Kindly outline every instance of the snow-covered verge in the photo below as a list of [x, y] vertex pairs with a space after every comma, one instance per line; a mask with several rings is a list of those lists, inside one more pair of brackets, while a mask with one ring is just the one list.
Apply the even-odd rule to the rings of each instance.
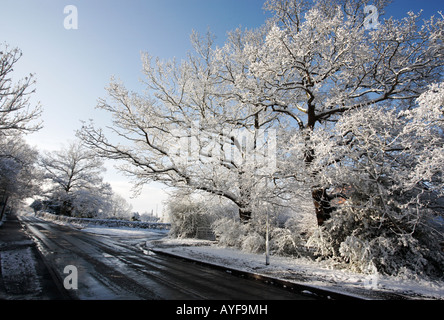
[[80, 229], [84, 232], [96, 234], [109, 236], [128, 237], [140, 237], [149, 236], [153, 234], [153, 233], [158, 234], [167, 234], [168, 230], [148, 229], [144, 228], [142, 229], [134, 227], [133, 228], [125, 227], [118, 227], [98, 226], [93, 225]]
[[296, 283], [303, 284], [360, 297], [366, 299], [437, 299], [444, 300], [444, 283], [419, 278], [415, 280], [398, 277], [383, 276], [378, 274], [366, 275], [345, 270], [334, 269], [326, 265], [306, 258], [296, 258], [271, 256], [269, 266], [265, 265], [265, 255], [248, 253], [236, 249], [218, 246], [215, 242], [205, 240], [189, 239], [175, 239], [167, 237], [160, 240], [150, 241], [145, 244], [149, 249], [220, 266]]
[[[0, 272], [5, 290], [10, 295], [21, 295], [22, 298], [31, 299], [39, 294], [42, 290], [36, 269], [36, 261], [29, 246], [24, 245], [23, 247], [12, 249], [14, 250], [4, 250], [0, 251]], [[1, 297], [1, 291], [0, 294], [0, 299], [7, 299], [7, 297]]]
[[[334, 269], [329, 265], [306, 258], [271, 256], [269, 266], [265, 265], [265, 255], [249, 253], [237, 249], [219, 246], [215, 241], [192, 239], [181, 239], [166, 237], [159, 240], [157, 236], [155, 240], [146, 241], [146, 249], [159, 251], [180, 257], [210, 264], [296, 283], [300, 283], [333, 291], [348, 294], [366, 299], [435, 299], [444, 300], [444, 282], [431, 281], [419, 278], [414, 280], [400, 277], [393, 277], [376, 274], [366, 275], [345, 270]], [[130, 227], [113, 225], [109, 220], [87, 219], [77, 220], [53, 219], [54, 215], [45, 214], [42, 218], [53, 222], [80, 228], [85, 232], [106, 235], [123, 237], [140, 236], [145, 233], [154, 231], [167, 234], [167, 230], [151, 229], [151, 231], [142, 227], [138, 227], [136, 222]]]
[[74, 226], [83, 228], [89, 226], [98, 226], [120, 228], [127, 228], [150, 229], [157, 229], [166, 230], [170, 229], [170, 224], [166, 223], [148, 222], [136, 221], [132, 221], [112, 219], [103, 219], [85, 218], [71, 217], [53, 214], [46, 212], [41, 211], [36, 214], [36, 216], [46, 220], [49, 220], [57, 223], [68, 224]]

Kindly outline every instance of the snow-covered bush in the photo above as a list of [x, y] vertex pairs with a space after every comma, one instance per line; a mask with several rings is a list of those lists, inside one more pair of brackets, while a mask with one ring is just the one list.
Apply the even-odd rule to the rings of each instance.
[[244, 239], [248, 231], [248, 225], [244, 224], [239, 221], [232, 218], [222, 218], [215, 221], [212, 225], [213, 230], [218, 240], [219, 245], [224, 246], [230, 247], [241, 248]]
[[376, 269], [379, 273], [394, 275], [402, 273], [421, 275], [442, 276], [444, 261], [438, 238], [434, 237], [433, 233], [427, 232], [426, 226], [420, 227], [413, 233], [403, 232], [408, 226], [401, 226], [398, 221], [396, 226], [379, 216], [377, 211], [368, 210], [351, 206], [346, 207], [346, 203], [342, 208], [338, 209], [330, 219], [312, 235], [308, 243], [311, 247], [316, 248], [318, 256], [323, 259], [328, 258], [333, 265], [340, 265], [354, 271], [365, 273], [373, 273]]
[[[444, 253], [440, 247], [444, 240], [443, 232], [435, 229], [432, 223], [437, 215], [443, 217], [444, 211], [443, 201], [444, 183], [442, 169], [444, 134], [444, 116], [443, 109], [444, 85], [435, 85], [418, 100], [419, 106], [403, 112], [375, 107], [362, 108], [348, 113], [341, 118], [333, 129], [321, 130], [314, 144], [317, 154], [318, 175], [324, 184], [343, 191], [343, 201], [336, 204], [336, 208], [331, 217], [311, 239], [310, 244], [315, 246], [321, 256], [332, 258], [336, 261], [347, 263], [350, 268], [362, 272], [376, 268], [380, 272], [390, 274], [409, 271], [414, 274], [442, 275], [444, 271]], [[324, 139], [328, 135], [330, 139]]]
[[302, 254], [301, 250], [306, 244], [306, 242], [310, 235], [316, 230], [316, 226], [312, 211], [306, 211], [311, 214], [303, 213], [293, 213], [293, 216], [286, 220], [283, 226], [272, 226], [270, 230], [270, 249], [273, 254], [285, 256], [299, 256]]
[[265, 237], [257, 232], [256, 231], [252, 231], [252, 232], [247, 233], [242, 242], [242, 250], [247, 252], [256, 253], [260, 253], [265, 251]]
[[[218, 240], [218, 244], [221, 246], [232, 247], [240, 249], [246, 252], [255, 253], [260, 253], [265, 252], [265, 245], [266, 239], [265, 230], [265, 226], [260, 226], [252, 224], [246, 224], [226, 218], [218, 220], [213, 224], [213, 228]], [[300, 240], [301, 238], [299, 234], [293, 232], [288, 229], [274, 226], [275, 227], [270, 227], [269, 235], [270, 245], [270, 250], [273, 254], [280, 255], [298, 255], [298, 249], [301, 244]]]
[[247, 252], [254, 253], [264, 252], [265, 248], [265, 229], [256, 223], [244, 223], [237, 219], [227, 218], [223, 218], [215, 221], [213, 224], [213, 229], [218, 239], [218, 243], [220, 246], [233, 247]]
[[197, 237], [199, 228], [210, 229], [214, 218], [208, 205], [203, 200], [197, 199], [191, 194], [185, 194], [179, 192], [169, 197], [167, 208], [169, 215], [169, 219], [171, 222], [171, 229], [169, 234], [171, 237], [186, 238], [193, 238]]
[[348, 262], [350, 267], [352, 270], [365, 273], [367, 271], [372, 269], [371, 252], [368, 242], [352, 235], [346, 237], [344, 241], [340, 244], [339, 251], [344, 260]]
[[193, 238], [199, 236], [199, 230], [209, 231], [214, 231], [213, 222], [218, 220], [225, 221], [224, 218], [231, 220], [238, 215], [238, 209], [235, 205], [216, 195], [210, 195], [194, 192], [187, 189], [179, 189], [168, 198], [168, 200], [166, 208], [169, 216], [168, 220], [171, 224], [170, 237]]
[[271, 232], [271, 253], [278, 255], [298, 255], [298, 250], [300, 243], [300, 235], [297, 234], [286, 228], [274, 228]]
[[117, 193], [113, 192], [111, 196], [107, 200], [102, 207], [102, 209], [98, 218], [107, 219], [133, 220], [134, 215], [132, 205], [128, 203], [126, 199]]
[[[219, 245], [238, 248], [246, 252], [257, 253], [265, 252], [266, 232], [266, 216], [256, 216], [254, 220], [246, 224], [236, 219], [226, 217], [215, 221], [212, 226], [217, 237]], [[282, 226], [282, 213], [277, 215], [274, 211], [269, 217], [269, 232], [270, 252], [275, 255], [290, 256], [300, 255], [300, 249], [304, 246], [307, 235], [307, 225], [303, 223], [304, 218], [298, 215], [287, 218]], [[256, 209], [256, 213], [261, 211]]]

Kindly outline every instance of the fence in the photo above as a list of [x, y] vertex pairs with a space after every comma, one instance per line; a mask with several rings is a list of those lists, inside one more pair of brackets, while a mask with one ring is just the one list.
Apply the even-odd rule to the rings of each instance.
[[196, 231], [196, 238], [199, 239], [215, 241], [216, 239], [216, 237], [212, 229], [210, 228], [202, 227], [198, 227]]

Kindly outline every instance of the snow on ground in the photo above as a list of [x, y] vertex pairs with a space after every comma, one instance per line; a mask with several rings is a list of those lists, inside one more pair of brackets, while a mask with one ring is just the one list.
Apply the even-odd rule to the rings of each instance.
[[33, 257], [30, 247], [25, 247], [21, 248], [16, 248], [12, 250], [5, 250], [0, 252], [1, 268], [0, 272], [2, 277], [3, 283], [7, 292], [11, 294], [19, 294], [28, 295], [27, 297], [37, 294], [41, 291], [40, 283], [38, 277], [36, 269], [36, 262]]
[[[438, 282], [421, 279], [412, 279], [384, 276], [377, 274], [365, 275], [345, 270], [334, 269], [330, 266], [307, 258], [281, 257], [271, 256], [270, 265], [265, 266], [265, 254], [254, 254], [231, 248], [220, 247], [213, 241], [193, 239], [174, 239], [167, 236], [169, 230], [147, 229], [132, 227], [122, 227], [88, 224], [78, 224], [74, 225], [71, 223], [58, 221], [55, 223], [62, 223], [80, 229], [85, 232], [111, 236], [128, 237], [127, 238], [145, 236], [149, 237], [154, 233], [158, 236], [146, 242], [147, 249], [160, 251], [182, 257], [229, 268], [294, 282], [301, 283], [334, 291], [346, 293], [370, 299], [400, 298], [419, 299], [444, 299], [444, 282]], [[159, 240], [162, 233], [166, 236]]]
[[416, 280], [385, 276], [377, 274], [371, 275], [365, 275], [344, 270], [333, 269], [319, 262], [306, 258], [280, 257], [271, 256], [269, 265], [265, 266], [265, 255], [248, 253], [236, 249], [221, 247], [211, 241], [191, 239], [175, 239], [165, 238], [161, 240], [147, 242], [147, 247], [175, 255], [221, 266], [294, 282], [301, 283], [334, 291], [346, 293], [369, 299], [383, 299], [395, 297], [399, 295], [399, 299], [405, 298], [412, 299], [444, 299], [444, 283], [424, 280]]
[[166, 223], [150, 222], [137, 221], [133, 221], [114, 219], [81, 218], [58, 215], [53, 214], [46, 212], [41, 211], [34, 215], [35, 217], [54, 222], [55, 223], [63, 225], [71, 226], [79, 228], [83, 228], [87, 226], [102, 226], [106, 227], [127, 228], [150, 229], [167, 230], [170, 228], [170, 224]]
[[89, 227], [82, 228], [81, 231], [91, 233], [103, 235], [113, 236], [126, 237], [138, 237], [149, 236], [154, 233], [158, 234], [159, 233], [163, 233], [167, 234], [168, 231], [163, 230], [143, 229], [123, 227], [118, 228], [114, 227], [98, 226], [87, 226]]

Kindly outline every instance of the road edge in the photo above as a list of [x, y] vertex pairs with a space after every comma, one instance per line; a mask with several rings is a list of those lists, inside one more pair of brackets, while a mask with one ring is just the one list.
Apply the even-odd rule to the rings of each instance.
[[39, 242], [36, 238], [28, 228], [26, 224], [18, 214], [17, 218], [21, 226], [23, 231], [26, 235], [34, 244], [32, 247], [33, 252], [40, 271], [40, 275], [44, 283], [46, 288], [48, 288], [51, 296], [50, 300], [73, 300], [76, 298], [67, 291], [62, 284], [63, 280], [58, 273], [53, 267], [47, 260], [44, 255], [39, 248]]
[[224, 271], [235, 276], [259, 281], [267, 284], [277, 286], [289, 291], [326, 300], [367, 300], [366, 298], [361, 296], [350, 293], [350, 294], [339, 292], [301, 283], [268, 276], [261, 274], [238, 269], [204, 261], [168, 252], [158, 248], [150, 248], [148, 250], [154, 253], [185, 260], [201, 265]]

